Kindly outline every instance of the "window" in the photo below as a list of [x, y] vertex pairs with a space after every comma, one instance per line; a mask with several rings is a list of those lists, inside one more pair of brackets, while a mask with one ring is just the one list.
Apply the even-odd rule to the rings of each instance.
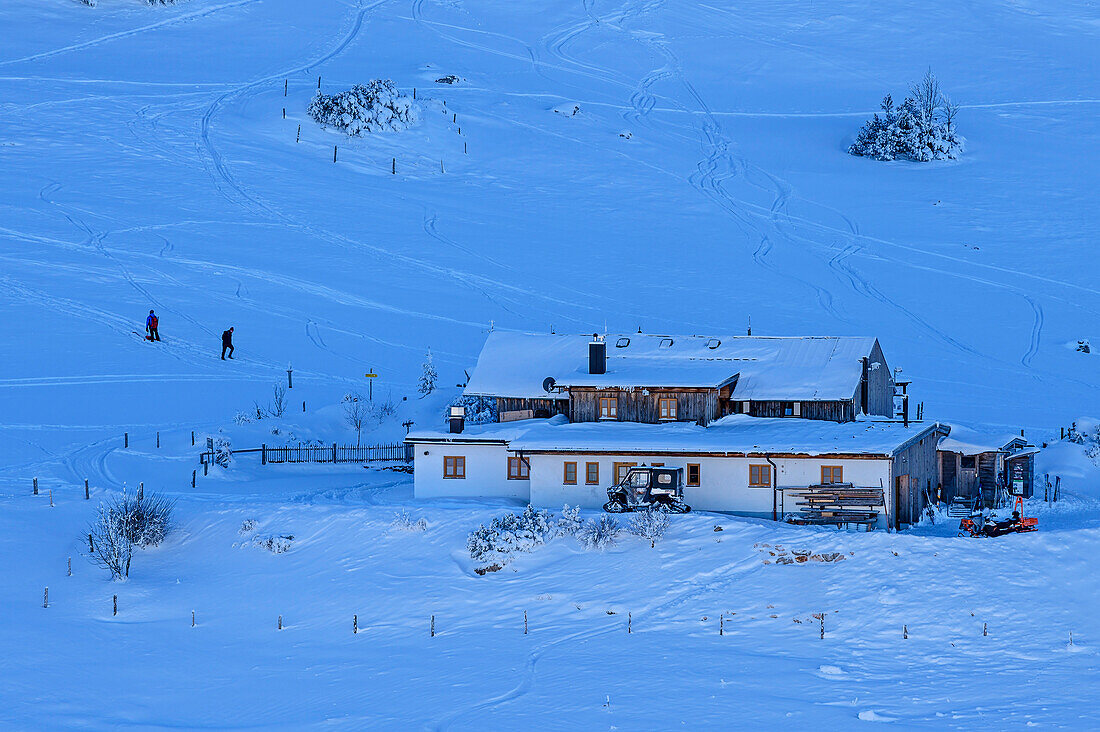
[[686, 486], [700, 486], [700, 464], [689, 464], [687, 466], [687, 473]]
[[586, 462], [586, 484], [591, 485], [599, 484], [599, 462]]
[[674, 398], [661, 398], [659, 401], [659, 418], [662, 420], [676, 420], [678, 412], [678, 401]]
[[749, 465], [749, 483], [750, 487], [769, 487], [771, 484], [771, 465]]
[[961, 457], [961, 468], [966, 469], [975, 469], [975, 456], [965, 456], [965, 455]]
[[525, 480], [529, 479], [529, 466], [526, 460], [520, 457], [508, 457], [508, 480]]
[[563, 471], [563, 483], [569, 485], [575, 485], [577, 482], [577, 462], [564, 462]]
[[617, 397], [612, 396], [608, 397], [599, 397], [599, 419], [617, 419]]
[[630, 462], [617, 463], [614, 464], [614, 472], [616, 484], [621, 483], [625, 478], [630, 468], [636, 465], [636, 463]]
[[794, 402], [783, 402], [782, 405], [782, 415], [786, 417], [795, 416], [794, 406]]
[[843, 470], [842, 466], [822, 466], [821, 471], [821, 483], [824, 484], [843, 483]]
[[443, 477], [450, 479], [465, 479], [465, 458], [462, 456], [444, 456], [444, 468]]

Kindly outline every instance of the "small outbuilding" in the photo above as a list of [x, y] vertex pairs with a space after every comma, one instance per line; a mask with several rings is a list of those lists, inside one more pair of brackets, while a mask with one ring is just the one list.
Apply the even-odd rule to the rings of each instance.
[[952, 426], [949, 436], [941, 441], [937, 456], [939, 471], [939, 499], [950, 504], [957, 498], [976, 501], [985, 506], [995, 505], [1000, 495], [1019, 495], [1029, 499], [1034, 494], [1034, 456], [1039, 450], [1020, 435], [988, 433], [960, 426]]

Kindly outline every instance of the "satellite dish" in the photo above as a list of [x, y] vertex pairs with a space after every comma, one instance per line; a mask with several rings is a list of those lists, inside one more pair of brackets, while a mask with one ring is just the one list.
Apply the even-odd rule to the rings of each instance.
[[555, 388], [556, 382], [553, 377], [546, 377], [543, 382], [543, 388], [545, 392], [549, 393]]

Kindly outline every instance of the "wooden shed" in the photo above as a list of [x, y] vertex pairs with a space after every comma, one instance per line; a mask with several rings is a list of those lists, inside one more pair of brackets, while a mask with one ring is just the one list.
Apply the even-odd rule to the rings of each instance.
[[1021, 495], [1029, 499], [1034, 493], [1034, 457], [1038, 450], [1019, 435], [991, 434], [953, 425], [950, 435], [941, 442], [938, 449], [939, 487], [940, 500], [949, 503], [957, 497], [980, 500], [982, 505], [992, 506], [1002, 490], [1010, 495]]

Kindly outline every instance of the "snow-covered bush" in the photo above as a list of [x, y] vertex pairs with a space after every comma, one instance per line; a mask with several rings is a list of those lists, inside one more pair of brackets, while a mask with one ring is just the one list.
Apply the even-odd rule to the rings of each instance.
[[364, 133], [384, 130], [399, 131], [414, 126], [418, 121], [418, 107], [410, 97], [401, 95], [393, 81], [375, 79], [364, 85], [355, 85], [349, 90], [326, 96], [319, 89], [306, 111], [310, 117], [323, 126], [331, 126], [353, 136], [359, 136]]
[[853, 155], [870, 157], [879, 160], [907, 159], [920, 162], [957, 158], [964, 149], [966, 141], [956, 132], [955, 121], [959, 108], [940, 88], [936, 76], [929, 70], [920, 83], [910, 87], [910, 95], [896, 108], [891, 96], [887, 95], [881, 104], [882, 114], [875, 114], [860, 130], [855, 141], [847, 151]]
[[557, 528], [560, 535], [565, 536], [575, 536], [584, 524], [584, 522], [580, 515], [580, 505], [571, 508], [568, 504], [565, 504], [560, 515], [557, 520]]
[[287, 552], [291, 547], [294, 537], [293, 535], [274, 535], [263, 537], [254, 537], [251, 544], [256, 547], [265, 549], [275, 554], [279, 554]]
[[243, 535], [251, 532], [255, 530], [257, 526], [257, 522], [252, 519], [248, 519], [243, 521], [241, 526], [238, 532]]
[[[474, 396], [461, 396], [452, 402], [452, 406], [463, 406], [465, 410], [465, 423], [470, 424], [482, 424], [495, 423], [497, 419], [497, 407], [495, 398]], [[447, 417], [447, 412], [443, 415]]]
[[141, 494], [135, 498], [125, 493], [118, 497], [105, 499], [98, 507], [96, 517], [89, 528], [92, 546], [89, 557], [92, 562], [107, 569], [115, 580], [127, 577], [135, 547], [145, 548], [159, 545], [172, 530], [172, 515], [174, 502], [155, 493]]
[[214, 452], [213, 457], [214, 463], [226, 469], [231, 466], [233, 458], [231, 441], [227, 438], [219, 437], [214, 440]]
[[357, 448], [360, 444], [361, 440], [361, 431], [369, 411], [369, 407], [359, 394], [348, 394], [344, 396], [343, 408], [344, 418], [346, 423], [357, 432]]
[[621, 527], [617, 520], [609, 515], [605, 514], [597, 519], [590, 519], [577, 533], [577, 537], [586, 550], [603, 550], [615, 544], [618, 535], [621, 531]]
[[414, 519], [412, 515], [408, 511], [403, 509], [395, 514], [390, 526], [395, 530], [410, 532], [422, 532], [426, 530], [428, 525], [425, 518]]
[[242, 425], [249, 424], [253, 421], [252, 416], [249, 412], [243, 411], [238, 411], [234, 418], [234, 423], [238, 425]]
[[1087, 424], [1080, 424], [1076, 422], [1070, 428], [1066, 439], [1070, 442], [1081, 445], [1084, 449], [1084, 452], [1087, 457], [1095, 462], [1100, 458], [1100, 424], [1091, 423]]
[[423, 397], [435, 391], [438, 375], [434, 366], [434, 361], [430, 349], [428, 349], [422, 368], [422, 373], [418, 382], [418, 391]]
[[270, 415], [274, 417], [283, 417], [287, 409], [286, 388], [280, 384], [275, 384], [273, 390], [273, 396], [269, 411]]
[[396, 407], [391, 396], [389, 396], [383, 401], [376, 402], [371, 409], [371, 416], [380, 424], [388, 418], [396, 413]]
[[468, 536], [467, 548], [472, 558], [476, 561], [486, 563], [500, 563], [516, 552], [529, 552], [558, 536], [558, 531], [552, 514], [542, 509], [536, 509], [529, 505], [521, 514], [510, 513], [493, 519], [489, 526], [481, 525]]
[[669, 517], [667, 512], [659, 510], [645, 510], [633, 514], [628, 526], [629, 532], [641, 538], [654, 542], [662, 537], [669, 525]]

